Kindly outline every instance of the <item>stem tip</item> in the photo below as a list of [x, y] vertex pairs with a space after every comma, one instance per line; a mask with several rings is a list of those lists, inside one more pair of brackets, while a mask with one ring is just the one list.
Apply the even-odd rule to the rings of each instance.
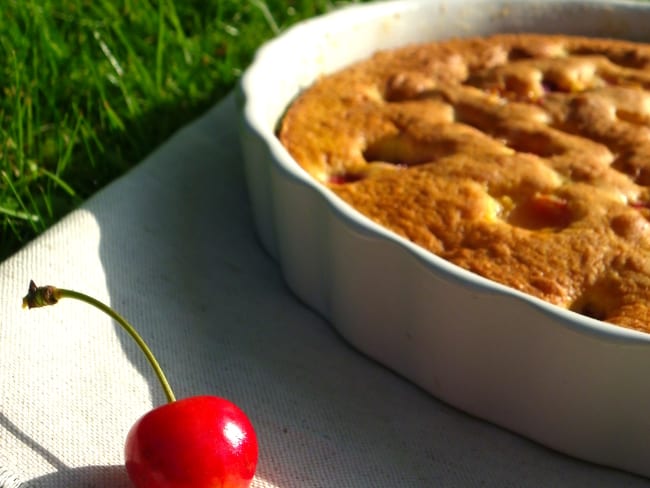
[[59, 299], [59, 294], [57, 289], [52, 286], [44, 286], [38, 287], [33, 280], [30, 280], [29, 289], [27, 295], [23, 298], [22, 303], [23, 308], [36, 308], [56, 304]]

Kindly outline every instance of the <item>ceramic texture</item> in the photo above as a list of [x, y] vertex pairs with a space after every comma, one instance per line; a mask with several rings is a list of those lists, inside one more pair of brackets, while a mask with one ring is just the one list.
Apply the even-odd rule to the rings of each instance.
[[477, 276], [447, 262], [368, 220], [312, 179], [296, 164], [274, 135], [278, 122], [293, 98], [319, 76], [371, 55], [374, 51], [420, 41], [503, 32], [531, 32], [591, 35], [650, 41], [650, 3], [609, 1], [403, 1], [373, 3], [349, 7], [298, 25], [261, 48], [242, 80], [239, 92], [241, 111], [241, 137], [246, 174], [257, 233], [265, 248], [278, 261], [288, 285], [300, 299], [323, 315], [353, 346], [449, 404], [557, 450], [585, 460], [650, 476], [650, 463], [647, 458], [650, 442], [650, 336], [607, 324], [559, 308]]

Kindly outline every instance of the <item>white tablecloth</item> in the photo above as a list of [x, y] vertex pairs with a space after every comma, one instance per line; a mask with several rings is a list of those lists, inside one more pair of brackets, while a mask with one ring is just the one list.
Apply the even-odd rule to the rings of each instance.
[[300, 303], [285, 286], [278, 267], [261, 248], [254, 233], [243, 176], [234, 99], [231, 95], [199, 120], [179, 132], [142, 163], [0, 266], [2, 293], [0, 321], [0, 488], [16, 487], [11, 475], [32, 487], [117, 488], [130, 486], [122, 464], [123, 441], [133, 421], [165, 399], [150, 368], [127, 334], [96, 310], [75, 301], [63, 301], [53, 307], [28, 311], [20, 308], [29, 280], [83, 291], [106, 301], [134, 323], [158, 357], [178, 397], [210, 393], [230, 398], [247, 412], [257, 429], [260, 445], [260, 461], [254, 487], [304, 488], [331, 487], [376, 488], [439, 487], [642, 487], [648, 480], [574, 460], [462, 413], [443, 404], [348, 346], [324, 320]]

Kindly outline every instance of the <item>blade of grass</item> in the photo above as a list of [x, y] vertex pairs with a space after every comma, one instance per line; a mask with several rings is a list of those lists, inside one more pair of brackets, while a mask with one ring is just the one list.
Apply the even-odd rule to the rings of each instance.
[[14, 210], [0, 205], [0, 214], [2, 214], [13, 218], [28, 221], [37, 222], [41, 219], [38, 215], [32, 214], [22, 211], [18, 210]]
[[16, 189], [16, 187], [11, 179], [5, 171], [2, 171], [2, 177], [9, 190], [10, 190], [19, 206], [19, 210], [12, 209], [2, 205], [2, 213], [23, 220], [29, 221], [32, 225], [34, 230], [38, 229], [36, 223], [41, 221], [40, 215], [29, 211], [27, 207], [24, 203], [20, 193]]
[[56, 174], [53, 173], [46, 169], [41, 169], [41, 173], [46, 176], [56, 184], [60, 188], [67, 194], [71, 197], [76, 198], [77, 195], [73, 188], [69, 185], [61, 178]]
[[156, 47], [155, 74], [155, 81], [157, 94], [162, 97], [163, 87], [163, 65], [166, 36], [165, 7], [166, 2], [161, 1], [158, 10], [158, 27]]
[[270, 11], [267, 3], [261, 0], [249, 0], [250, 3], [261, 11], [267, 23], [274, 35], [278, 35], [281, 31], [278, 25]]

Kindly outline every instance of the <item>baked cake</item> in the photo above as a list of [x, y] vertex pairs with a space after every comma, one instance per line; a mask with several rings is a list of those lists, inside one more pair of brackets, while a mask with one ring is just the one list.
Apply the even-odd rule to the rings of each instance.
[[527, 34], [512, 34], [420, 44], [378, 53], [368, 59], [318, 80], [291, 103], [278, 129], [278, 137], [304, 170], [356, 209], [383, 226], [463, 268], [552, 303], [595, 318], [642, 331], [650, 331], [650, 45], [607, 39]]

